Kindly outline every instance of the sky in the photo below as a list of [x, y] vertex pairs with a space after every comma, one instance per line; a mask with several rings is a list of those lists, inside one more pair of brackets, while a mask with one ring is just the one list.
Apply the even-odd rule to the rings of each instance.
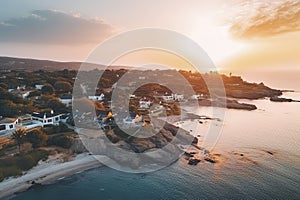
[[[225, 70], [282, 69], [298, 69], [300, 62], [300, 0], [213, 0], [209, 1], [197, 0], [182, 1], [178, 0], [154, 0], [150, 1], [132, 0], [121, 1], [117, 0], [106, 1], [102, 0], [25, 0], [21, 1], [15, 0], [0, 0], [0, 55], [5, 56], [24, 57], [65, 61], [84, 61], [97, 46], [110, 37], [123, 32], [139, 28], [149, 27], [173, 30], [188, 37], [202, 47], [219, 69]], [[157, 52], [146, 51], [122, 57], [118, 60], [117, 64], [141, 64], [146, 62], [166, 60], [169, 65], [185, 65], [176, 58], [163, 54], [159, 56]]]

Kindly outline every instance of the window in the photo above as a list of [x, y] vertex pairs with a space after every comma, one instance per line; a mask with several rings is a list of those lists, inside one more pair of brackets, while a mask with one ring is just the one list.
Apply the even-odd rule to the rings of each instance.
[[52, 119], [48, 119], [48, 123], [52, 122]]
[[6, 126], [4, 125], [0, 125], [0, 131], [5, 130], [6, 130]]
[[9, 124], [9, 128], [12, 129], [15, 127], [11, 124], [10, 126]]
[[59, 119], [59, 117], [55, 117], [55, 121], [58, 121]]

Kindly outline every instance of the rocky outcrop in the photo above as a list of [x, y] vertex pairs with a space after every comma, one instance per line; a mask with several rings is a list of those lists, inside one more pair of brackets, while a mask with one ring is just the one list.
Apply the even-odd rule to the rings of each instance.
[[208, 99], [201, 99], [203, 100], [199, 100], [199, 105], [202, 106], [209, 106], [220, 107], [232, 109], [250, 110], [254, 110], [258, 108], [256, 106], [252, 104], [240, 103], [236, 100], [231, 100], [227, 99], [226, 101], [222, 100], [216, 101], [212, 101]]
[[188, 162], [189, 165], [196, 165], [202, 160], [196, 159], [190, 159]]
[[281, 98], [277, 96], [273, 97], [272, 98], [271, 96], [270, 101], [275, 102], [300, 102], [300, 101], [295, 100], [288, 98]]
[[272, 89], [266, 86], [262, 83], [258, 84], [254, 83], [242, 82], [239, 83], [229, 84], [225, 84], [226, 95], [229, 97], [231, 97], [241, 99], [259, 99], [267, 97], [271, 97], [283, 95], [281, 90]]
[[[186, 131], [171, 124], [165, 122], [164, 126], [159, 128], [151, 126], [134, 128], [122, 129], [118, 127], [110, 130], [101, 131], [91, 130], [86, 130], [86, 133], [81, 129], [81, 139], [84, 145], [92, 154], [99, 155], [105, 155], [121, 165], [122, 166], [127, 166], [131, 168], [138, 168], [143, 165], [154, 164], [168, 165], [179, 159], [180, 156], [184, 153], [180, 146], [185, 145], [189, 145], [198, 143], [198, 139], [191, 135]], [[79, 143], [75, 149], [78, 149]]]

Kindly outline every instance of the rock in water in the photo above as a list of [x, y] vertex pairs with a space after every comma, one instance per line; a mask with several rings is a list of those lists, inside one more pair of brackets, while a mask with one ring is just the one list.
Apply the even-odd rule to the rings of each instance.
[[188, 163], [190, 165], [196, 165], [202, 160], [196, 159], [190, 159]]

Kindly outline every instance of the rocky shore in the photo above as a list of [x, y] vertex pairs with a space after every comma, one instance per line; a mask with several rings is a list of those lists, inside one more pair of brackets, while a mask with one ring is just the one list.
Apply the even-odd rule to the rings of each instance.
[[275, 97], [271, 97], [270, 100], [270, 101], [275, 102], [300, 102], [300, 101], [291, 99], [289, 98], [283, 98], [276, 96]]
[[255, 110], [258, 108], [255, 105], [251, 104], [244, 103], [240, 103], [236, 100], [231, 100], [227, 99], [226, 101], [222, 100], [218, 101], [212, 101], [208, 99], [203, 99], [198, 101], [200, 106], [210, 106], [226, 108], [232, 109], [249, 110]]

